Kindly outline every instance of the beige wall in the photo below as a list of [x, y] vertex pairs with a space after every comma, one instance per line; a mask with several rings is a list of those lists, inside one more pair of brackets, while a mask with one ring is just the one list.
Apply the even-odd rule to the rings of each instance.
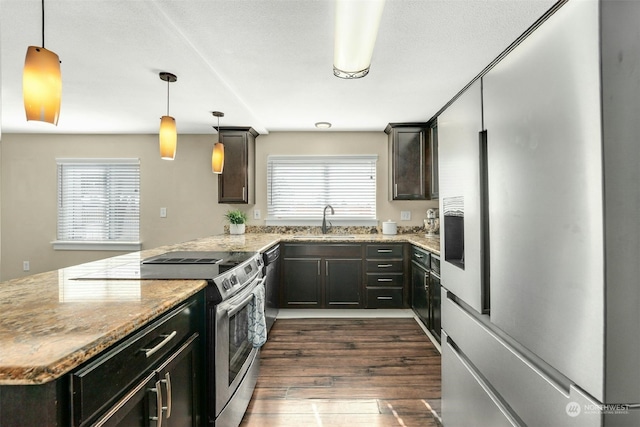
[[[217, 200], [217, 177], [210, 171], [210, 157], [215, 135], [180, 135], [175, 161], [163, 161], [158, 156], [157, 135], [49, 135], [37, 134], [21, 135], [4, 133], [0, 146], [0, 255], [0, 279], [4, 280], [116, 255], [120, 252], [92, 251], [53, 251], [51, 243], [56, 237], [57, 208], [56, 158], [69, 157], [135, 157], [141, 160], [141, 239], [145, 249], [223, 232], [223, 214], [233, 205], [218, 205]], [[253, 208], [261, 210], [263, 220], [250, 220], [249, 224], [262, 225], [267, 212], [266, 199], [266, 155], [271, 154], [378, 154], [378, 220], [394, 219], [401, 225], [420, 225], [428, 207], [437, 207], [437, 201], [388, 202], [387, 182], [388, 163], [387, 154], [387, 136], [382, 132], [277, 132], [257, 137], [256, 150], [256, 204], [252, 206], [237, 205], [253, 217]], [[412, 221], [400, 221], [400, 210], [411, 210]], [[30, 260], [31, 270], [23, 273], [22, 263]], [[160, 207], [167, 207], [167, 218], [159, 218]]]

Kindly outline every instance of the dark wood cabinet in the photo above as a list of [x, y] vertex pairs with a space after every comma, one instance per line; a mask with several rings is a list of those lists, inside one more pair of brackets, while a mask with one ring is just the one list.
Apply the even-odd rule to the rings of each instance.
[[[178, 306], [124, 338], [118, 343], [88, 361], [71, 372], [53, 381], [39, 385], [0, 386], [0, 423], [4, 427], [34, 425], [83, 427], [96, 424], [106, 426], [151, 426], [156, 425], [152, 418], [161, 412], [163, 426], [195, 427], [203, 424], [203, 405], [204, 385], [201, 337], [204, 330], [204, 292], [200, 292]], [[156, 410], [159, 402], [161, 411]]]
[[420, 320], [438, 342], [440, 342], [441, 330], [441, 309], [440, 260], [439, 256], [430, 253], [414, 246], [412, 250], [411, 272], [412, 294], [412, 308]]
[[322, 302], [321, 258], [297, 258], [285, 257], [283, 261], [283, 286], [281, 294], [283, 299], [280, 307], [295, 307], [318, 308], [322, 306]]
[[282, 270], [281, 308], [358, 308], [362, 307], [361, 295], [362, 277], [362, 246], [358, 244], [294, 244], [283, 244], [282, 251], [283, 255]]
[[[432, 188], [433, 180], [437, 178], [437, 170], [435, 175], [433, 174], [431, 148], [430, 138], [433, 133], [428, 123], [390, 123], [385, 130], [389, 137], [389, 157], [390, 165], [389, 182], [390, 200], [427, 200], [431, 198], [433, 193]], [[437, 196], [437, 182], [435, 187]]]
[[429, 148], [428, 153], [430, 164], [430, 179], [429, 183], [430, 199], [439, 199], [439, 175], [438, 152], [438, 135], [437, 120], [433, 120], [429, 126]]
[[405, 244], [366, 244], [366, 280], [365, 284], [366, 300], [366, 308], [402, 308], [407, 306], [408, 298], [408, 289], [405, 285], [406, 270], [404, 248]]
[[224, 162], [223, 173], [218, 176], [218, 202], [232, 204], [253, 204], [255, 200], [255, 140], [259, 134], [251, 127], [220, 127], [220, 140], [224, 146]]

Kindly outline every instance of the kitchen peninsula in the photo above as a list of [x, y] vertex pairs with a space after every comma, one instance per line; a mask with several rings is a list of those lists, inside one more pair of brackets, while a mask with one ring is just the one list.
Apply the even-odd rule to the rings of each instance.
[[[205, 280], [157, 280], [105, 279], [77, 280], [96, 272], [138, 263], [143, 259], [171, 251], [238, 251], [261, 252], [281, 242], [317, 242], [327, 237], [307, 235], [249, 233], [244, 235], [219, 235], [142, 251], [4, 282], [0, 286], [0, 424], [9, 425], [9, 415], [25, 417], [38, 411], [43, 400], [60, 401], [59, 405], [44, 410], [48, 419], [40, 412], [38, 420], [48, 425], [71, 425], [69, 419], [68, 396], [60, 398], [60, 394], [69, 394], [67, 380], [68, 374], [129, 336], [196, 295], [207, 286]], [[381, 242], [408, 243], [439, 253], [439, 240], [413, 234], [388, 236], [379, 234], [356, 234], [347, 236], [330, 235], [332, 244], [347, 241], [353, 243]]]

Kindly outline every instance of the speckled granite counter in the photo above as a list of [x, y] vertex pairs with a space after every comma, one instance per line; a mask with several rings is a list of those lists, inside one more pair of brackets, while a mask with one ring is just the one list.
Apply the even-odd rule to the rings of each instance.
[[218, 235], [143, 251], [0, 283], [0, 385], [41, 384], [56, 379], [109, 347], [122, 338], [179, 304], [205, 287], [207, 282], [200, 280], [75, 280], [90, 273], [128, 264], [136, 265], [142, 259], [169, 251], [183, 250], [202, 251], [242, 251], [261, 252], [280, 242], [326, 241], [331, 242], [408, 242], [439, 254], [439, 239], [427, 238], [419, 234], [404, 234], [392, 236], [377, 234], [360, 234], [328, 239], [318, 236], [295, 237], [290, 234], [275, 234], [249, 233], [244, 235]]

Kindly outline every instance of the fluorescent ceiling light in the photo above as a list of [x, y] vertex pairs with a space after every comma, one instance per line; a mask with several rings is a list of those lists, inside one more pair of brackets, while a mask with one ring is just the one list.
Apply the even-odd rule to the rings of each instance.
[[385, 0], [337, 0], [336, 5], [334, 52], [334, 75], [341, 78], [351, 79], [364, 77], [368, 74]]

